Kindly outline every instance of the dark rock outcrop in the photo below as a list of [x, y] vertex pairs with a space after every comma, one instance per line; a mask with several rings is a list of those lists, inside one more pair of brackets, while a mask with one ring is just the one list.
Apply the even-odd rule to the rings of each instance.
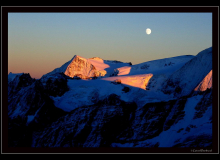
[[43, 132], [36, 132], [35, 135], [39, 135], [34, 137], [34, 142], [31, 146], [36, 147], [82, 147], [110, 147], [111, 143], [117, 141], [117, 137], [125, 130], [130, 127], [131, 122], [134, 117], [134, 114], [137, 107], [135, 103], [127, 103], [121, 100], [120, 101], [120, 97], [114, 94], [111, 94], [105, 99], [94, 105], [77, 108], [62, 118], [55, 122], [49, 127], [45, 128]]

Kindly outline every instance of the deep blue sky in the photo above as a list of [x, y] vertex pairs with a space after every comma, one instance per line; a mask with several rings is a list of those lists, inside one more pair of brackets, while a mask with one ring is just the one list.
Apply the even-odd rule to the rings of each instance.
[[[75, 55], [79, 55], [86, 58], [99, 57], [108, 60], [118, 60], [135, 64], [157, 59], [172, 57], [182, 55], [195, 55], [202, 50], [212, 46], [212, 13], [8, 13], [8, 72], [20, 73], [21, 72], [29, 72], [33, 78], [38, 78], [47, 73], [60, 66], [71, 59]], [[145, 31], [148, 27], [153, 31], [148, 36]]]

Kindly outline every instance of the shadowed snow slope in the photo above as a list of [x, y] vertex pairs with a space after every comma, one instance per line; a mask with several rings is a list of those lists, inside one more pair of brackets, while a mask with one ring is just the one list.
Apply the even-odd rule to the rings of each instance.
[[193, 58], [195, 57], [191, 55], [186, 55], [184, 56], [180, 56], [168, 58], [156, 60], [150, 61], [135, 65], [122, 67], [115, 70], [116, 73], [117, 71], [117, 75], [128, 75], [145, 74], [150, 73], [155, 74], [159, 74], [164, 73], [168, 74], [172, 73], [181, 67], [187, 62]]
[[197, 54], [194, 58], [189, 61], [183, 66], [172, 74], [163, 84], [162, 86], [162, 90], [166, 93], [173, 94], [176, 96], [184, 96], [190, 94], [196, 87], [212, 69], [212, 47], [209, 48], [204, 50]]

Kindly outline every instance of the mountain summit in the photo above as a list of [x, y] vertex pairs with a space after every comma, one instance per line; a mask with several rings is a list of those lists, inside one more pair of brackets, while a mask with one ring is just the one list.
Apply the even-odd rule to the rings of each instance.
[[57, 73], [63, 73], [67, 76], [72, 78], [74, 77], [78, 77], [82, 79], [86, 79], [94, 77], [100, 77], [107, 76], [111, 75], [114, 71], [114, 69], [125, 66], [132, 65], [129, 63], [125, 63], [118, 61], [104, 60], [98, 57], [91, 58], [87, 59], [77, 55], [73, 55], [75, 56], [69, 61], [64, 64], [60, 67], [53, 70], [53, 71], [46, 74], [41, 78], [47, 78], [45, 77], [51, 76]]
[[99, 76], [95, 67], [86, 59], [77, 55], [75, 55], [70, 63], [65, 70], [64, 74], [72, 78], [76, 76], [81, 78], [84, 79], [88, 78], [89, 77], [95, 77]]
[[67, 76], [71, 77], [71, 78], [75, 77], [79, 77], [83, 79], [86, 79], [90, 77], [95, 77], [100, 76], [99, 72], [96, 70], [95, 66], [90, 63], [87, 59], [77, 55], [74, 55], [74, 56], [71, 60], [67, 62], [59, 68], [57, 68], [51, 72], [50, 72], [42, 77], [49, 76], [50, 76], [57, 73], [63, 73]]

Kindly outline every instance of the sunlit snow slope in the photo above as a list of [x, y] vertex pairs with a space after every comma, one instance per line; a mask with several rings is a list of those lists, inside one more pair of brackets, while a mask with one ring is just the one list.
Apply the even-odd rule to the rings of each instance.
[[194, 90], [197, 91], [205, 91], [208, 87], [209, 89], [212, 88], [212, 69], [206, 76]]
[[94, 58], [89, 58], [88, 60], [91, 64], [95, 66], [96, 70], [98, 70], [98, 71], [106, 74], [102, 74], [106, 77], [111, 76], [116, 68], [119, 68], [125, 66], [129, 66], [132, 64], [130, 63], [126, 63], [114, 60], [104, 60], [98, 57], [92, 57]]

